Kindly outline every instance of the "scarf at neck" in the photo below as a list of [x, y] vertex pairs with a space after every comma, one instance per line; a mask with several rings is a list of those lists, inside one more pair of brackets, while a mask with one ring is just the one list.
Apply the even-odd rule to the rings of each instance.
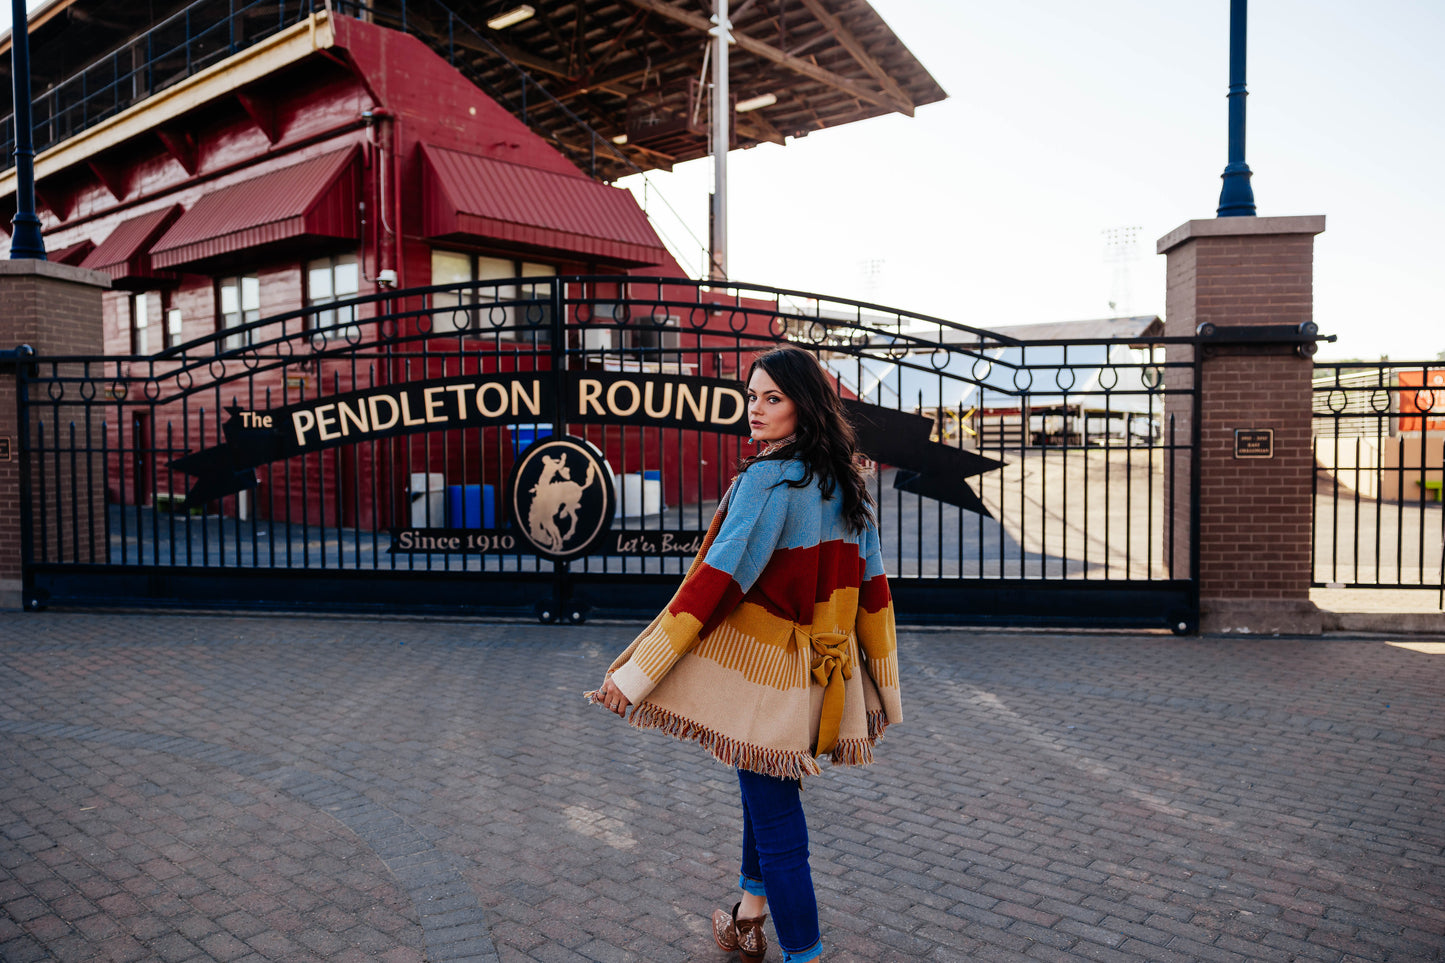
[[796, 441], [796, 433], [788, 435], [784, 438], [765, 442], [762, 448], [757, 454], [758, 457], [767, 456]]

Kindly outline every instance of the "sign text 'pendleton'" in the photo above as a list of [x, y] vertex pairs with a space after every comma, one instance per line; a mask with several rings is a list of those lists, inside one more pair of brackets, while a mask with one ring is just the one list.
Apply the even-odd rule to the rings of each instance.
[[[409, 431], [456, 428], [554, 418], [549, 373], [443, 379], [346, 394], [272, 412], [238, 411], [240, 430], [274, 430], [280, 417], [290, 429], [290, 447], [298, 451]], [[646, 423], [664, 427], [722, 430], [741, 425], [746, 405], [742, 392], [728, 381], [647, 374], [565, 372], [564, 376], [565, 421]]]
[[[542, 385], [540, 378], [532, 377], [528, 380], [501, 381], [472, 379], [400, 386], [392, 390], [341, 397], [290, 410], [290, 424], [296, 448], [304, 449], [320, 443], [359, 440], [356, 436], [374, 436], [406, 431], [478, 425], [543, 416]], [[270, 427], [275, 417], [265, 413], [241, 411], [242, 427]]]

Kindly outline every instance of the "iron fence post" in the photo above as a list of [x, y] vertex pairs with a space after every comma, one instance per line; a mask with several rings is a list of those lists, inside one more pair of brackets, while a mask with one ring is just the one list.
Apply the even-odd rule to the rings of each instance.
[[1204, 346], [1196, 335], [1191, 348], [1193, 359], [1193, 379], [1191, 395], [1190, 456], [1190, 497], [1189, 502], [1190, 530], [1188, 595], [1191, 607], [1191, 628], [1189, 634], [1199, 634], [1201, 621], [1201, 603], [1200, 542], [1202, 534], [1200, 489], [1202, 481], [1202, 391]]
[[[561, 278], [553, 278], [549, 285], [550, 316], [548, 320], [550, 329], [549, 347], [553, 397], [553, 438], [560, 437], [566, 431], [564, 374], [567, 364], [565, 312], [566, 301], [563, 295], [565, 281]], [[553, 610], [557, 619], [564, 620], [570, 598], [570, 562], [566, 560], [553, 561], [552, 597]], [[519, 524], [515, 518], [512, 523]]]
[[21, 553], [21, 605], [23, 609], [34, 611], [41, 607], [35, 591], [33, 569], [34, 559], [30, 449], [27, 371], [36, 364], [34, 350], [28, 345], [21, 345], [14, 350], [14, 370], [16, 398], [19, 489], [19, 510]]

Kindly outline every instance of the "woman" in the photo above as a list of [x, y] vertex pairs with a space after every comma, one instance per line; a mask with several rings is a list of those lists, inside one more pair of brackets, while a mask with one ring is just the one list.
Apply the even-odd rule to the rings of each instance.
[[695, 741], [738, 772], [743, 808], [743, 850], [738, 903], [712, 917], [717, 945], [757, 961], [767, 952], [763, 925], [770, 908], [785, 963], [816, 960], [822, 950], [800, 795], [801, 777], [821, 772], [815, 757], [828, 756], [835, 765], [866, 765], [886, 726], [901, 720], [893, 613], [866, 481], [856, 462], [856, 438], [828, 378], [811, 354], [788, 346], [760, 355], [750, 367], [747, 390], [751, 437], [762, 448], [747, 460], [719, 506], [703, 546], [669, 605], [609, 668], [603, 687], [587, 696], [631, 722]]

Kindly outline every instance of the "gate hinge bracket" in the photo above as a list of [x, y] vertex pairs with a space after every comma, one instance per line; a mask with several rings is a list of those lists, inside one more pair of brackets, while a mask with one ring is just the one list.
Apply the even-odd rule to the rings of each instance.
[[1337, 335], [1320, 335], [1316, 324], [1312, 321], [1295, 324], [1283, 324], [1222, 326], [1209, 322], [1200, 323], [1195, 334], [1202, 340], [1212, 345], [1275, 344], [1293, 344], [1297, 353], [1306, 358], [1313, 356], [1317, 351], [1319, 342], [1335, 343]]

